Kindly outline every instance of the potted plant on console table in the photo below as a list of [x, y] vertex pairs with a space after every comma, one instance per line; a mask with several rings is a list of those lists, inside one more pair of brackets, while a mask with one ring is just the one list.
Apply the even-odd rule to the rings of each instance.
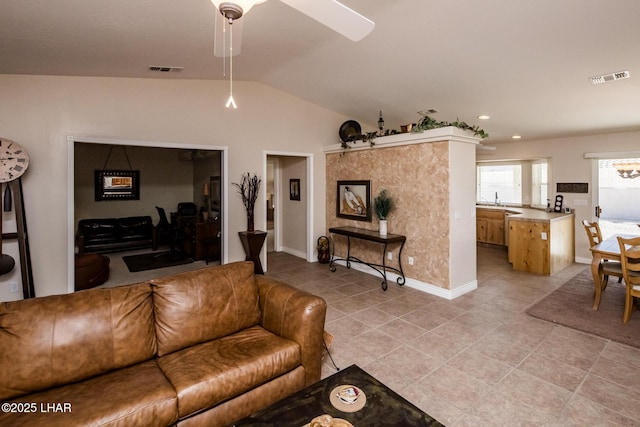
[[374, 200], [374, 210], [380, 221], [379, 234], [383, 237], [387, 235], [387, 220], [388, 216], [395, 208], [395, 204], [394, 200], [390, 197], [386, 189], [383, 188], [380, 192], [378, 196]]
[[242, 174], [242, 178], [240, 183], [233, 183], [241, 197], [247, 212], [247, 230], [238, 233], [246, 254], [246, 260], [254, 261], [254, 270], [256, 274], [264, 274], [260, 259], [260, 253], [267, 234], [265, 231], [256, 231], [254, 227], [254, 214], [255, 206], [258, 196], [261, 180], [257, 175], [248, 172]]

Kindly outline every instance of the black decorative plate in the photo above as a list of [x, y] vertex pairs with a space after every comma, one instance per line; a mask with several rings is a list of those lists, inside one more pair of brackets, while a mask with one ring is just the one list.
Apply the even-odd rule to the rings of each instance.
[[361, 135], [361, 127], [358, 121], [350, 120], [345, 122], [340, 126], [339, 131], [339, 135], [340, 139], [344, 142], [351, 141], [356, 136]]

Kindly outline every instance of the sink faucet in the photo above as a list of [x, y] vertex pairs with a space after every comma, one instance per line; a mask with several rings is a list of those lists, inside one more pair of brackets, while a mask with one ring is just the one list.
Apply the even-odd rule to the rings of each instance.
[[498, 194], [499, 193], [495, 192], [495, 206], [498, 206], [499, 205], [499, 201]]

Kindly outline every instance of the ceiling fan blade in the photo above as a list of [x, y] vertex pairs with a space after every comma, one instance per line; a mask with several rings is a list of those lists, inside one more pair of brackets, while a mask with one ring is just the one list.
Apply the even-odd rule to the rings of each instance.
[[[225, 22], [226, 18], [216, 10], [215, 17], [214, 50], [214, 56], [219, 57], [225, 57], [229, 56], [230, 28]], [[243, 19], [233, 20], [233, 56], [236, 56], [240, 54], [243, 28]], [[224, 32], [226, 28], [226, 35]]]
[[359, 41], [369, 34], [375, 28], [375, 23], [362, 15], [335, 0], [279, 0], [282, 2], [317, 21], [346, 37], [354, 41]]

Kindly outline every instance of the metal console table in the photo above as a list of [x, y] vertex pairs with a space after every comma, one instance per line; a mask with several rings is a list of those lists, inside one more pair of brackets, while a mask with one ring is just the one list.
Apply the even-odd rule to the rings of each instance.
[[[398, 285], [402, 286], [405, 282], [405, 276], [402, 267], [401, 258], [402, 250], [406, 241], [406, 236], [394, 234], [389, 234], [385, 236], [380, 236], [379, 232], [353, 227], [334, 227], [329, 229], [330, 234], [342, 235], [347, 237], [347, 258], [339, 258], [335, 257], [335, 241], [332, 250], [330, 266], [330, 271], [335, 272], [336, 268], [334, 264], [339, 261], [346, 261], [346, 268], [351, 268], [351, 262], [363, 264], [372, 268], [380, 274], [383, 279], [382, 288], [385, 292], [387, 289], [387, 271], [393, 271], [400, 275], [396, 281]], [[359, 259], [350, 253], [351, 242], [351, 238], [355, 238], [368, 241], [379, 243], [384, 245], [382, 256], [382, 264], [370, 263]], [[391, 267], [386, 265], [385, 260], [388, 245], [400, 243], [400, 247], [398, 255], [398, 262], [399, 268]]]

